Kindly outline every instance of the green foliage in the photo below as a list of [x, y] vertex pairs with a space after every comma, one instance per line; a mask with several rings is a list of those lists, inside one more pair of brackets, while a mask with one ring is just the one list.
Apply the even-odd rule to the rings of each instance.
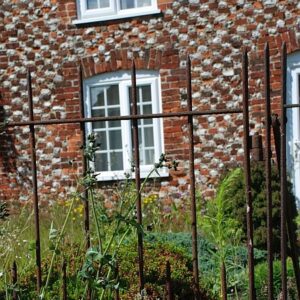
[[[225, 261], [227, 268], [228, 290], [228, 297], [235, 299], [243, 296], [247, 298], [248, 281], [247, 266], [247, 248], [243, 246], [234, 246], [226, 245], [226, 256]], [[216, 246], [202, 237], [198, 235], [198, 260], [200, 272], [201, 285], [203, 289], [209, 293], [210, 297], [218, 299], [220, 290], [219, 259]], [[145, 235], [145, 241], [153, 243], [162, 243], [167, 244], [171, 247], [183, 249], [185, 254], [191, 258], [192, 248], [192, 243], [191, 234], [187, 233], [153, 233]], [[266, 262], [267, 252], [262, 250], [254, 249], [254, 257], [256, 263]]]
[[204, 214], [200, 215], [198, 219], [198, 223], [201, 230], [206, 238], [214, 244], [217, 248], [219, 257], [221, 262], [225, 260], [226, 254], [226, 249], [228, 245], [236, 245], [240, 242], [241, 232], [240, 228], [238, 223], [233, 216], [229, 217], [226, 213], [228, 209], [229, 204], [230, 200], [227, 196], [228, 189], [232, 186], [239, 177], [241, 172], [240, 169], [236, 169], [227, 176], [221, 183], [217, 192], [216, 198], [207, 202], [204, 210]]
[[233, 270], [228, 277], [228, 285], [236, 287], [239, 283], [238, 277], [241, 276], [240, 272], [244, 270], [244, 266], [239, 263], [236, 246], [240, 243], [241, 237], [241, 230], [238, 225], [238, 223], [233, 217], [229, 217], [226, 213], [230, 200], [226, 196], [228, 189], [237, 179], [240, 175], [240, 169], [237, 169], [224, 178], [219, 187], [215, 198], [207, 202], [203, 214], [199, 216], [198, 223], [201, 231], [204, 235], [215, 247], [215, 251], [210, 251], [213, 260], [215, 264], [214, 272], [216, 276], [213, 274], [206, 278], [213, 278], [215, 282], [210, 282], [207, 280], [206, 284], [211, 286], [212, 293], [216, 296], [221, 295], [222, 288], [221, 275], [221, 266], [225, 266], [228, 269]]
[[[264, 164], [259, 162], [257, 163], [253, 162], [251, 168], [252, 189], [253, 209], [254, 242], [254, 247], [261, 249], [266, 249], [267, 237], [267, 208]], [[227, 187], [227, 189], [224, 200], [229, 202], [226, 211], [226, 215], [231, 218], [234, 218], [238, 223], [239, 228], [241, 228], [243, 233], [242, 240], [246, 241], [247, 232], [246, 223], [246, 204], [244, 182], [244, 175], [242, 169], [240, 169], [238, 178]], [[272, 215], [273, 217], [273, 248], [276, 253], [280, 253], [280, 180], [277, 168], [274, 164], [272, 167], [271, 179], [273, 207]], [[296, 213], [295, 200], [291, 193], [289, 193], [289, 200], [293, 207], [293, 219]], [[228, 176], [237, 171], [233, 169]]]
[[[192, 280], [192, 263], [191, 256], [187, 254], [186, 249], [179, 246], [171, 242], [165, 242], [151, 234], [148, 238], [145, 236], [146, 240], [144, 244], [145, 278], [146, 283], [144, 292], [148, 295], [148, 299], [163, 299], [165, 294], [166, 272], [166, 262], [169, 261], [171, 266], [171, 273], [173, 288], [175, 299], [193, 299]], [[136, 299], [136, 297], [139, 292], [137, 282], [138, 282], [137, 271], [137, 245], [133, 242], [129, 242], [123, 246], [118, 256], [120, 276], [122, 279], [120, 283], [123, 290], [121, 293], [121, 299]], [[202, 299], [210, 299], [202, 289]]]
[[[268, 265], [267, 262], [259, 263], [255, 268], [255, 283], [257, 295], [257, 299], [263, 300], [268, 299], [267, 288]], [[297, 299], [297, 291], [292, 262], [289, 258], [287, 261], [287, 277], [288, 295], [288, 299], [293, 300]], [[274, 291], [275, 299], [279, 299], [281, 290], [281, 261], [275, 260], [273, 263], [273, 275]]]

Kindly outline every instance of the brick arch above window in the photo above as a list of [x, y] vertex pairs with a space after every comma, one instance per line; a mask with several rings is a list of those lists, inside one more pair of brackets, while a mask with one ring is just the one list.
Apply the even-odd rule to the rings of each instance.
[[179, 68], [179, 54], [178, 50], [165, 50], [163, 51], [155, 49], [148, 49], [142, 50], [138, 52], [133, 52], [128, 49], [121, 49], [119, 50], [111, 50], [108, 55], [89, 56], [81, 59], [81, 66], [82, 64], [84, 78], [86, 78], [105, 73], [118, 71], [123, 70], [130, 70], [132, 66], [132, 62], [134, 59], [137, 70], [150, 70], [171, 69], [175, 69]]

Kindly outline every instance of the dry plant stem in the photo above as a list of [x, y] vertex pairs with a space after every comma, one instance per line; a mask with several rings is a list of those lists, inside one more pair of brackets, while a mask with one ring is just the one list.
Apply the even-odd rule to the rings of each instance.
[[[113, 258], [115, 258], [117, 251], [120, 247], [123, 241], [127, 235], [129, 233], [130, 229], [127, 229], [121, 238], [113, 254]], [[107, 280], [109, 280], [112, 269], [110, 266], [107, 276]], [[100, 298], [100, 300], [102, 300], [105, 294], [105, 290], [103, 288]], [[108, 250], [108, 249], [109, 248], [105, 249]]]
[[46, 281], [45, 285], [42, 289], [40, 296], [41, 299], [43, 299], [44, 295], [44, 293], [46, 290], [49, 284], [50, 278], [52, 271], [54, 262], [56, 255], [56, 253], [62, 238], [65, 231], [66, 226], [71, 214], [71, 212], [73, 208], [75, 200], [75, 197], [73, 197], [71, 204], [68, 210], [67, 215], [66, 217], [60, 233], [59, 233], [52, 256], [50, 266], [48, 272]]
[[[118, 232], [119, 227], [121, 223], [121, 221], [118, 221], [116, 228], [112, 236], [111, 237], [109, 242], [108, 245], [104, 251], [103, 255], [105, 255], [109, 250], [112, 244], [114, 239], [116, 236]], [[157, 169], [155, 168], [151, 170], [151, 171], [147, 176], [143, 182], [136, 196], [136, 200], [138, 196], [142, 191], [147, 181], [154, 172]], [[120, 247], [123, 241], [127, 235], [130, 230], [131, 229], [127, 229], [121, 238], [113, 254], [113, 257], [115, 257], [117, 251]], [[135, 202], [137, 201], [133, 201], [133, 203], [131, 207], [129, 209], [125, 216], [128, 217], [128, 216], [133, 210], [135, 206]], [[102, 300], [105, 294], [105, 289], [103, 289], [101, 293], [100, 300]], [[107, 279], [109, 279], [111, 273], [111, 269], [110, 267], [107, 275]], [[123, 203], [121, 203], [121, 208], [123, 205]], [[99, 275], [97, 272], [97, 279]]]
[[[20, 237], [29, 227], [28, 224], [34, 213], [34, 211], [32, 210], [25, 223], [23, 226], [23, 228], [19, 234]], [[5, 262], [4, 267], [4, 269], [10, 264], [9, 259], [9, 257], [8, 257]], [[14, 253], [10, 251], [8, 247], [5, 254], [6, 255], [8, 253], [12, 254]]]

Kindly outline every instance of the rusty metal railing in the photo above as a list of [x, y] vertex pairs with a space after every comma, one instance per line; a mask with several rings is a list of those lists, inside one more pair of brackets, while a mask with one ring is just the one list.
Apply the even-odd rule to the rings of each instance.
[[[42, 284], [42, 272], [40, 238], [39, 207], [39, 196], [37, 182], [36, 159], [35, 126], [68, 124], [79, 123], [81, 130], [81, 141], [83, 145], [86, 139], [85, 132], [85, 123], [92, 122], [122, 120], [131, 120], [133, 129], [133, 142], [136, 189], [138, 193], [136, 205], [138, 223], [142, 226], [142, 207], [140, 191], [141, 183], [138, 132], [138, 120], [143, 119], [186, 117], [188, 128], [190, 190], [191, 204], [191, 220], [193, 272], [194, 299], [201, 299], [199, 284], [199, 272], [197, 230], [196, 183], [194, 169], [194, 145], [193, 118], [204, 115], [229, 114], [236, 114], [243, 113], [243, 123], [244, 137], [243, 141], [246, 196], [247, 240], [249, 277], [249, 299], [256, 299], [254, 279], [255, 272], [254, 261], [253, 234], [253, 214], [251, 186], [250, 149], [249, 107], [248, 64], [248, 54], [246, 50], [242, 53], [242, 71], [243, 105], [242, 109], [227, 109], [205, 110], [201, 111], [193, 110], [192, 91], [191, 60], [187, 58], [186, 76], [187, 98], [187, 111], [149, 114], [138, 114], [137, 102], [136, 70], [134, 60], [132, 66], [132, 114], [126, 116], [94, 117], [88, 118], [84, 116], [83, 85], [83, 79], [81, 67], [78, 74], [80, 85], [80, 117], [69, 119], [34, 120], [33, 107], [31, 77], [28, 72], [29, 121], [9, 122], [6, 127], [30, 126], [30, 140], [35, 228], [35, 240], [37, 291], [40, 291]], [[265, 144], [266, 194], [267, 204], [267, 227], [268, 236], [267, 240], [268, 260], [268, 300], [274, 299], [273, 286], [273, 260], [272, 237], [272, 200], [271, 177], [271, 125], [275, 133], [278, 133], [279, 125], [272, 116], [270, 101], [270, 56], [268, 44], [266, 45], [264, 54], [265, 116], [266, 125]], [[282, 299], [287, 299], [287, 282], [286, 259], [287, 235], [286, 228], [288, 221], [286, 215], [287, 192], [286, 187], [286, 165], [285, 132], [286, 108], [300, 107], [297, 105], [286, 104], [286, 45], [283, 43], [282, 54], [282, 69], [281, 138], [278, 142], [278, 134], [274, 134], [277, 158], [280, 158], [281, 196], [281, 225]], [[142, 291], [144, 285], [144, 269], [143, 236], [138, 232], [138, 262], [139, 286]], [[89, 205], [85, 194], [84, 205], [84, 216], [86, 247], [90, 248], [90, 224]], [[168, 261], [166, 267], [166, 279], [167, 299], [173, 299], [171, 276], [171, 267]], [[63, 281], [62, 289], [63, 299], [67, 299], [66, 276], [66, 261], [62, 265]], [[226, 291], [226, 266], [222, 270], [224, 284], [222, 294], [223, 299], [227, 299]], [[17, 280], [17, 268], [14, 263], [12, 280], [15, 286]], [[297, 262], [297, 251], [292, 251], [293, 261]], [[87, 169], [87, 165], [83, 156], [83, 174]], [[300, 298], [300, 275], [297, 281], [298, 293]], [[295, 273], [299, 275], [299, 267], [294, 265]], [[291, 248], [295, 249], [294, 241], [290, 239]], [[91, 299], [91, 292], [87, 290], [87, 299]], [[18, 292], [14, 290], [13, 296], [15, 300]], [[115, 299], [119, 299], [119, 294], [117, 290]]]

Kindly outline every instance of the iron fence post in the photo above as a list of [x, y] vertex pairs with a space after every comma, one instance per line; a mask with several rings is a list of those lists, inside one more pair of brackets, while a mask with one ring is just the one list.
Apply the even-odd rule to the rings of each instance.
[[248, 262], [249, 274], [249, 300], [256, 300], [255, 290], [254, 277], [254, 261], [253, 238], [253, 220], [252, 216], [253, 212], [252, 203], [251, 180], [250, 155], [250, 148], [249, 125], [249, 100], [248, 77], [248, 57], [247, 50], [245, 49], [242, 56], [243, 60], [242, 61], [243, 98], [243, 117], [244, 139], [244, 162], [245, 182], [246, 204], [247, 233]]
[[41, 288], [42, 282], [41, 256], [40, 239], [40, 235], [39, 212], [39, 203], [38, 190], [37, 177], [36, 154], [35, 128], [34, 121], [32, 89], [31, 74], [28, 70], [27, 80], [28, 90], [29, 114], [29, 120], [34, 123], [29, 125], [30, 129], [30, 141], [31, 163], [32, 174], [33, 194], [34, 213], [35, 227], [35, 246], [37, 274], [37, 290], [39, 294]]

